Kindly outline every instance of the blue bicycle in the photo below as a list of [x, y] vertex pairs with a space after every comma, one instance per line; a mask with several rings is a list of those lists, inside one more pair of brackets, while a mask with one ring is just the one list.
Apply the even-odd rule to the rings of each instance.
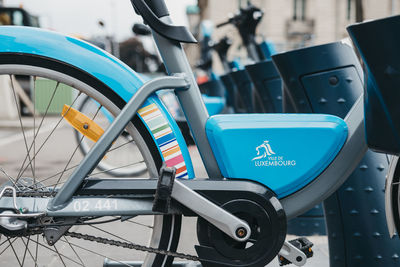
[[[163, 1], [131, 0], [136, 11], [150, 27], [169, 75], [143, 83], [137, 74], [115, 58], [88, 43], [49, 31], [22, 27], [0, 27], [0, 74], [5, 94], [17, 107], [19, 85], [14, 76], [29, 76], [33, 86], [34, 113], [31, 118], [23, 117], [17, 108], [17, 122], [20, 132], [1, 144], [0, 168], [2, 183], [0, 190], [0, 261], [3, 265], [38, 266], [51, 262], [58, 266], [93, 266], [112, 261], [115, 266], [132, 266], [131, 258], [139, 259], [142, 266], [169, 266], [175, 258], [199, 261], [205, 266], [265, 266], [277, 256], [284, 262], [302, 266], [312, 254], [311, 245], [305, 238], [286, 243], [286, 220], [295, 217], [329, 196], [346, 180], [366, 151], [362, 97], [356, 102], [344, 120], [334, 116], [318, 114], [246, 114], [209, 116], [180, 43], [197, 42], [186, 28], [173, 25]], [[366, 101], [367, 134], [376, 121], [369, 114], [377, 114], [388, 123], [380, 125], [389, 135], [382, 139], [372, 137], [374, 147], [386, 152], [399, 154], [394, 108], [385, 108], [387, 94], [381, 95], [380, 71], [364, 51], [369, 39], [355, 34], [358, 29], [373, 27], [377, 33], [386, 24], [391, 25], [377, 46], [390, 44], [397, 48], [400, 16], [353, 26], [350, 31], [365, 60], [368, 76]], [[187, 147], [175, 122], [155, 93], [159, 90], [174, 88], [194, 137], [209, 178], [196, 177]], [[97, 165], [109, 155], [130, 144], [135, 144], [127, 164], [146, 165], [146, 172], [131, 178], [110, 178], [103, 172], [95, 171]], [[178, 249], [181, 226], [193, 226], [191, 220], [196, 219], [197, 241]], [[77, 130], [96, 143], [84, 157], [78, 155], [79, 144], [74, 144], [73, 134]], [[87, 96], [97, 102], [96, 112], [88, 116], [76, 109], [77, 100]], [[398, 86], [398, 62], [389, 61], [392, 65], [383, 69], [392, 78], [390, 86]], [[113, 116], [112, 124], [105, 128], [102, 124], [101, 108]], [[377, 111], [372, 108], [378, 103], [382, 108]]]

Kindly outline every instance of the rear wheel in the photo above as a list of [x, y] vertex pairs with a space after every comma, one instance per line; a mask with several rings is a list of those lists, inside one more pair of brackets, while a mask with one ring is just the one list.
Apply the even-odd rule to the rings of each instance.
[[[130, 164], [134, 155], [130, 152], [137, 149], [135, 142], [130, 134], [125, 130], [113, 146], [120, 146], [120, 148], [110, 153], [98, 164], [97, 168], [107, 174], [117, 177], [133, 177], [142, 174], [148, 170], [145, 164], [136, 164], [134, 165]], [[99, 108], [99, 104], [90, 97], [86, 96], [77, 107], [78, 110], [87, 116], [91, 117], [96, 113]], [[87, 154], [95, 143], [91, 140], [87, 138], [83, 138], [83, 135], [78, 131], [74, 131], [77, 144], [79, 144], [79, 148], [83, 155]], [[102, 128], [106, 128], [112, 121], [113, 116], [108, 111], [103, 108], [101, 108], [96, 117], [102, 117], [101, 121], [102, 123]]]
[[[0, 148], [0, 184], [11, 183], [28, 180], [33, 182], [32, 190], [39, 191], [48, 188], [60, 188], [84, 156], [78, 153], [79, 146], [86, 137], [82, 136], [77, 144], [74, 138], [76, 130], [69, 125], [60, 113], [65, 104], [73, 108], [84, 98], [90, 98], [99, 105], [94, 112], [86, 115], [99, 125], [109, 125], [102, 115], [103, 109], [114, 117], [119, 113], [125, 103], [119, 96], [103, 83], [83, 71], [62, 63], [39, 57], [17, 54], [1, 54], [0, 59], [0, 85], [4, 110], [0, 110], [2, 118]], [[144, 262], [143, 266], [168, 266], [174, 259], [159, 254], [143, 253], [63, 236], [54, 246], [49, 246], [41, 233], [26, 235], [9, 235], [5, 230], [0, 240], [0, 266], [41, 266], [49, 264], [53, 266], [102, 266], [104, 258], [116, 261], [128, 261], [135, 260]], [[119, 218], [83, 218], [87, 224], [73, 227], [69, 231], [132, 243], [137, 243], [159, 249], [174, 251], [178, 245], [181, 220], [181, 216], [138, 216], [127, 220]], [[162, 161], [155, 143], [140, 119], [135, 117], [125, 130], [125, 134], [119, 137], [109, 150], [102, 162], [120, 153], [125, 153], [124, 162], [113, 161], [113, 171], [136, 167], [142, 171], [136, 172], [137, 177], [157, 177]], [[88, 176], [106, 177], [108, 170], [104, 168], [96, 169]], [[27, 85], [31, 92], [30, 96], [24, 95], [23, 91]], [[25, 104], [24, 112], [21, 111], [20, 98]], [[22, 116], [23, 113], [30, 116]]]

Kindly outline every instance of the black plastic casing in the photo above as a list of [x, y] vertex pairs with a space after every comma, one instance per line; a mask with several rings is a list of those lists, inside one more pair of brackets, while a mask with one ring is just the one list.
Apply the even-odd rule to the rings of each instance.
[[170, 15], [169, 14], [169, 12], [164, 0], [145, 0], [146, 4], [150, 7], [154, 14], [159, 18]]
[[400, 155], [400, 110], [399, 106], [400, 100], [400, 16], [388, 17], [390, 18], [381, 19], [349, 26], [347, 29], [363, 61], [365, 77], [364, 98], [365, 126], [368, 146], [372, 149], [381, 152]]

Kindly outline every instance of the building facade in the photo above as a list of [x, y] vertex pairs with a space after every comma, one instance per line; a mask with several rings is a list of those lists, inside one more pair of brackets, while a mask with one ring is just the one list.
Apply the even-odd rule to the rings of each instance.
[[[400, 0], [252, 0], [251, 2], [256, 6], [261, 8], [264, 12], [264, 16], [262, 21], [257, 30], [258, 36], [274, 43], [278, 51], [286, 50], [301, 47], [326, 43], [336, 41], [347, 37], [346, 26], [356, 21], [357, 9], [360, 13], [359, 5], [357, 8], [357, 2], [362, 4], [361, 14], [364, 20], [380, 18], [400, 13]], [[226, 20], [229, 14], [237, 11], [240, 5], [245, 5], [248, 1], [240, 0], [207, 0], [208, 4], [203, 16], [217, 24]], [[213, 38], [217, 40], [227, 35], [234, 41], [233, 47], [230, 51], [230, 57], [245, 57], [244, 49], [241, 49], [240, 40], [238, 35], [234, 27], [229, 25], [223, 28], [215, 30]]]

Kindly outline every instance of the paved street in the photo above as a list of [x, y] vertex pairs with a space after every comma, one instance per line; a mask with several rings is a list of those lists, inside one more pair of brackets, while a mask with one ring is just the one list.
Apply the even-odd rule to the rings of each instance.
[[[102, 264], [105, 254], [109, 259], [128, 261], [138, 261], [143, 260], [143, 253], [125, 249], [118, 249], [114, 247], [100, 245], [92, 242], [77, 242], [69, 238], [62, 239], [53, 247], [47, 248], [46, 243], [42, 241], [43, 237], [35, 236], [30, 239], [26, 238], [10, 239], [20, 261], [24, 258], [26, 266], [34, 266], [33, 255], [38, 248], [41, 259], [48, 266], [60, 266], [59, 252], [68, 267], [72, 262], [73, 265], [98, 266]], [[65, 155], [75, 155], [68, 166], [74, 166], [79, 162], [82, 156], [80, 151], [75, 152], [77, 142], [71, 133], [71, 128], [62, 121], [55, 132], [58, 138], [49, 139], [47, 145], [42, 148], [34, 164], [35, 168], [34, 175], [38, 177], [51, 177], [46, 182], [54, 185], [59, 176], [52, 177], [54, 173], [59, 173], [66, 169], [65, 175], [66, 176], [72, 171], [65, 167]], [[16, 134], [20, 127], [19, 122], [4, 122], [0, 123], [0, 165], [10, 176], [15, 177], [22, 166], [18, 156], [26, 150], [23, 136]], [[74, 231], [94, 235], [103, 235], [112, 230], [114, 234], [128, 241], [147, 245], [147, 242], [151, 228], [151, 217], [132, 218], [132, 223], [121, 224], [117, 222], [94, 227], [82, 226], [70, 228]], [[185, 253], [194, 254], [193, 245], [197, 243], [196, 232], [196, 221], [192, 218], [184, 218], [182, 231], [178, 251]], [[309, 238], [315, 244], [314, 249], [315, 255], [306, 266], [328, 266], [328, 247], [326, 237], [315, 236]], [[56, 118], [49, 118], [44, 123], [37, 138], [36, 151], [40, 148], [40, 144], [47, 138], [57, 123]], [[195, 168], [196, 176], [205, 178], [206, 174], [201, 162], [196, 147], [190, 147], [190, 151]], [[8, 248], [0, 257], [0, 266], [19, 266], [13, 251]], [[37, 130], [33, 131], [33, 122], [25, 118], [23, 122], [29, 146]], [[10, 242], [3, 238], [0, 241], [0, 252], [7, 247]], [[267, 266], [273, 267], [279, 266], [276, 259]], [[28, 166], [24, 176], [30, 176], [32, 169]], [[4, 183], [7, 179], [3, 172], [0, 176], [0, 181]], [[24, 248], [26, 242], [30, 242], [27, 252]], [[91, 252], [95, 250], [102, 255], [96, 255]], [[287, 238], [294, 239], [295, 235]], [[113, 237], [107, 234], [108, 239]], [[38, 241], [41, 245], [36, 245]], [[23, 257], [24, 253], [28, 255]]]

